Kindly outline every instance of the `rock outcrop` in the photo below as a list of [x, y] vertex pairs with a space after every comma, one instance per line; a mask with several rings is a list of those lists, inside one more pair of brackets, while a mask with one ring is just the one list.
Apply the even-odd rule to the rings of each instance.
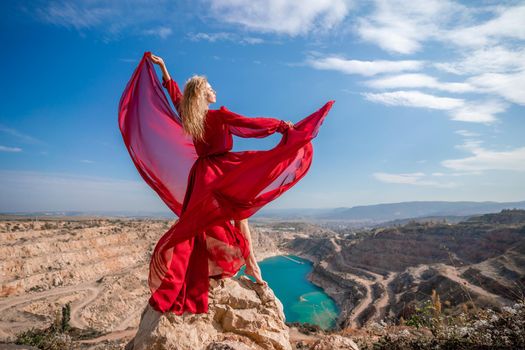
[[161, 314], [148, 305], [142, 314], [138, 331], [134, 339], [127, 344], [126, 350], [147, 350], [151, 349], [160, 350], [183, 350], [188, 349], [197, 350], [230, 349], [234, 350], [265, 349], [292, 350], [289, 338], [289, 330], [285, 323], [285, 318], [282, 305], [269, 287], [260, 286], [243, 276], [239, 278], [231, 278], [219, 280], [210, 280], [209, 305], [209, 312], [204, 314], [192, 314], [188, 313], [178, 316], [170, 312]]
[[319, 340], [314, 343], [310, 350], [360, 350], [356, 343], [349, 338], [333, 334], [335, 335], [328, 335]]

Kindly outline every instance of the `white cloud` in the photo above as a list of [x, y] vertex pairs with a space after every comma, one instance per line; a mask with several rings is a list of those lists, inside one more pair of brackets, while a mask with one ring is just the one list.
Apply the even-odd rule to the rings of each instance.
[[424, 108], [448, 111], [449, 115], [452, 120], [468, 122], [489, 123], [496, 121], [496, 117], [494, 115], [505, 111], [507, 107], [505, 103], [494, 100], [490, 100], [481, 102], [477, 101], [466, 101], [462, 99], [447, 97], [442, 97], [424, 93], [417, 91], [393, 91], [395, 92], [373, 93], [361, 93], [366, 99], [372, 102], [381, 103], [386, 105]]
[[491, 123], [497, 120], [496, 119], [495, 115], [503, 112], [507, 110], [508, 105], [502, 102], [494, 100], [487, 100], [489, 101], [477, 102], [466, 102], [458, 108], [451, 110], [450, 115], [452, 120], [468, 122]]
[[456, 82], [440, 82], [433, 77], [425, 74], [412, 74], [403, 74], [385, 77], [367, 81], [365, 84], [373, 88], [380, 89], [405, 88], [430, 88], [455, 93], [462, 93], [476, 91], [478, 89], [468, 83]]
[[161, 38], [161, 39], [165, 39], [172, 34], [172, 29], [168, 27], [164, 27], [162, 26], [160, 27], [154, 28], [146, 30], [145, 29], [143, 33], [146, 35], [157, 36]]
[[53, 24], [69, 28], [80, 29], [86, 29], [93, 28], [100, 25], [106, 21], [114, 17], [116, 13], [114, 9], [107, 6], [101, 5], [94, 3], [90, 5], [86, 2], [55, 1], [48, 3], [48, 7], [37, 9], [37, 15], [44, 21]]
[[[441, 82], [429, 75], [416, 73], [410, 74], [402, 74], [384, 77], [371, 80], [365, 82], [366, 85], [376, 89], [420, 88], [425, 88], [455, 93], [461, 93], [474, 92], [482, 94], [493, 95], [499, 96], [510, 102], [525, 105], [525, 69], [517, 73], [504, 74], [488, 73], [472, 77], [463, 82]], [[494, 112], [486, 112], [490, 115]], [[482, 112], [479, 108], [477, 112]], [[498, 111], [503, 108], [497, 108]]]
[[425, 174], [420, 172], [416, 173], [391, 174], [391, 173], [376, 172], [372, 175], [377, 179], [384, 182], [395, 183], [406, 183], [410, 184], [418, 181]]
[[474, 171], [499, 170], [525, 171], [525, 147], [521, 147], [506, 151], [497, 151], [487, 149], [481, 146], [482, 141], [476, 140], [468, 140], [456, 147], [471, 153], [472, 155], [468, 157], [457, 159], [444, 160], [440, 163], [445, 167], [459, 171]]
[[371, 14], [358, 19], [356, 30], [358, 34], [363, 40], [371, 42], [385, 50], [393, 53], [410, 54], [420, 50], [424, 41], [440, 37], [441, 28], [455, 19], [463, 17], [466, 11], [465, 7], [451, 1], [441, 0], [429, 0], [422, 2], [411, 2], [408, 7], [406, 1], [396, 0], [391, 1], [385, 0], [377, 0], [374, 2], [375, 8]]
[[208, 2], [211, 14], [219, 21], [240, 25], [253, 31], [278, 33], [294, 36], [316, 31], [326, 31], [340, 24], [350, 11], [352, 2], [348, 0], [306, 0], [302, 1], [288, 0], [263, 0], [259, 1], [241, 0], [215, 0]]
[[88, 31], [98, 31], [104, 42], [107, 42], [118, 39], [124, 35], [154, 35], [164, 39], [172, 33], [169, 26], [173, 20], [173, 14], [182, 11], [184, 4], [172, 3], [165, 1], [159, 1], [152, 5], [150, 0], [108, 1], [79, 0], [75, 1], [52, 0], [48, 2], [43, 2], [41, 6], [27, 7], [25, 11], [29, 12], [41, 22], [76, 30], [83, 36]]
[[24, 143], [33, 144], [43, 144], [44, 142], [35, 138], [34, 137], [27, 134], [21, 132], [15, 129], [7, 127], [7, 126], [0, 124], [0, 132], [2, 132], [15, 138], [19, 141]]
[[242, 44], [260, 44], [264, 43], [264, 39], [260, 38], [248, 36], [241, 36], [235, 33], [227, 32], [203, 33], [204, 32], [195, 33], [189, 32], [187, 35], [190, 40], [195, 41], [206, 41], [210, 42], [225, 41], [230, 41]]
[[471, 152], [476, 153], [482, 150], [483, 149], [479, 146], [483, 143], [482, 142], [481, 140], [471, 139], [467, 139], [462, 143], [464, 144], [456, 145], [455, 148], [456, 148], [464, 150]]
[[382, 182], [389, 183], [402, 184], [422, 186], [429, 186], [443, 188], [449, 188], [456, 187], [458, 184], [451, 182], [439, 182], [432, 180], [425, 180], [425, 174], [421, 172], [411, 173], [396, 173], [398, 174], [379, 172], [377, 172], [372, 174], [374, 178]]
[[232, 33], [221, 32], [213, 33], [202, 33], [204, 32], [195, 33], [189, 32], [191, 33], [187, 33], [188, 38], [193, 41], [205, 41], [214, 42], [222, 40], [234, 40], [234, 34]]
[[499, 95], [510, 102], [522, 105], [525, 105], [525, 67], [524, 70], [518, 73], [504, 74], [488, 73], [470, 78], [466, 81], [471, 84], [487, 92]]
[[514, 6], [510, 5], [467, 7], [456, 2], [445, 0], [431, 0], [423, 2], [414, 2], [407, 6], [405, 2], [400, 0], [375, 0], [372, 12], [357, 20], [356, 31], [363, 40], [374, 43], [386, 51], [395, 53], [410, 54], [420, 51], [424, 43], [428, 41], [434, 41], [456, 46], [462, 49], [466, 47], [477, 48], [499, 44], [503, 40], [525, 40], [525, 27], [522, 22], [525, 17], [525, 5], [521, 4]]
[[22, 150], [21, 148], [17, 147], [11, 147], [0, 145], [0, 152], [11, 152], [9, 153], [21, 152]]
[[392, 73], [406, 71], [412, 71], [421, 69], [424, 63], [420, 61], [410, 60], [395, 61], [381, 60], [370, 61], [350, 60], [336, 56], [331, 56], [327, 57], [311, 57], [306, 59], [306, 64], [314, 68], [324, 70], [333, 70], [348, 74], [357, 74], [365, 76], [371, 76], [383, 73]]
[[264, 40], [260, 38], [254, 37], [244, 37], [240, 39], [240, 43], [253, 44], [260, 44], [264, 43]]
[[445, 97], [440, 97], [416, 91], [393, 91], [395, 92], [375, 93], [364, 93], [362, 94], [367, 100], [388, 105], [399, 106], [415, 107], [445, 110], [450, 110], [464, 106], [464, 101], [461, 99]]
[[522, 4], [517, 6], [502, 6], [492, 7], [495, 13], [495, 17], [479, 24], [463, 27], [457, 27], [447, 32], [447, 39], [460, 46], [483, 46], [497, 43], [503, 39], [514, 39], [525, 40], [525, 26], [523, 25], [525, 17], [525, 5]]
[[462, 75], [476, 74], [463, 82], [444, 83], [425, 75], [402, 75], [369, 82], [371, 86], [377, 88], [430, 88], [450, 92], [477, 92], [500, 96], [510, 102], [525, 105], [525, 48], [517, 42], [525, 40], [525, 4], [509, 5], [466, 7], [450, 1], [432, 1], [404, 6], [399, 0], [377, 0], [371, 14], [365, 16], [358, 21], [357, 31], [364, 40], [372, 42], [388, 51], [407, 54], [419, 51], [425, 42], [431, 40], [441, 43], [445, 50], [451, 45], [457, 49], [462, 58], [455, 61], [434, 63], [435, 67], [450, 73]]
[[432, 176], [440, 177], [451, 176], [457, 177], [457, 176], [476, 175], [480, 175], [483, 173], [479, 171], [469, 171], [467, 172], [460, 172], [458, 173], [454, 172], [450, 173], [436, 172], [431, 173]]
[[525, 68], [525, 48], [515, 49], [498, 44], [499, 45], [488, 46], [471, 50], [466, 50], [462, 52], [459, 60], [448, 62], [435, 63], [434, 66], [439, 69], [447, 72], [460, 75], [471, 74], [498, 73], [508, 73], [517, 72]]
[[454, 132], [462, 136], [467, 137], [472, 137], [481, 136], [477, 133], [475, 133], [467, 130], [461, 129], [462, 130], [457, 130]]
[[477, 175], [482, 175], [482, 173], [483, 172], [475, 170], [477, 171], [465, 171], [454, 173], [450, 173], [446, 175], [453, 176], [460, 176]]
[[[371, 80], [364, 83], [375, 89], [430, 89], [452, 93], [468, 93], [472, 92], [488, 96], [481, 105], [474, 101], [465, 101], [463, 106], [455, 108], [449, 115], [455, 120], [490, 123], [496, 120], [495, 115], [507, 110], [507, 104], [500, 101], [501, 98], [511, 103], [525, 105], [525, 48], [520, 44], [525, 38], [525, 4], [513, 5], [506, 4], [494, 6], [464, 6], [451, 1], [431, 1], [404, 6], [400, 0], [375, 0], [372, 11], [357, 20], [356, 30], [363, 40], [374, 43], [383, 49], [392, 53], [410, 54], [421, 51], [425, 43], [431, 41], [440, 44], [442, 49], [454, 56], [460, 54], [460, 59], [433, 63], [434, 67], [446, 72], [461, 75], [471, 75], [463, 81], [443, 82], [425, 73], [402, 74]], [[392, 104], [395, 97], [400, 105], [411, 105], [401, 96], [384, 95], [380, 96], [366, 95], [375, 100], [381, 99]], [[427, 97], [411, 96], [411, 101], [422, 100]], [[437, 108], [434, 104], [428, 108]], [[441, 109], [446, 109], [447, 103]]]

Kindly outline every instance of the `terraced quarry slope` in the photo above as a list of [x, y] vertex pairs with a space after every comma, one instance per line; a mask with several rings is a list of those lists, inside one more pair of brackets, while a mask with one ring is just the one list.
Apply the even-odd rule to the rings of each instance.
[[163, 220], [156, 221], [87, 219], [83, 220], [66, 220], [56, 219], [43, 221], [29, 220], [0, 222], [0, 234], [3, 242], [0, 248], [0, 271], [2, 276], [0, 290], [0, 311], [2, 315], [0, 338], [4, 340], [10, 338], [14, 333], [34, 327], [40, 328], [51, 323], [56, 312], [60, 312], [63, 305], [71, 301], [71, 325], [80, 328], [92, 327], [103, 332], [123, 331], [130, 327], [136, 327], [141, 313], [149, 296], [147, 278], [149, 255], [157, 240], [170, 226], [170, 222]]
[[314, 262], [314, 269], [309, 278], [321, 287], [337, 301], [342, 310], [339, 320], [340, 327], [357, 327], [386, 318], [397, 320], [401, 317], [408, 317], [413, 310], [415, 302], [429, 299], [433, 288], [437, 291], [444, 303], [452, 309], [466, 305], [498, 309], [505, 305], [509, 305], [525, 292], [525, 210], [511, 210], [477, 217], [455, 224], [449, 224], [441, 222], [411, 223], [405, 225], [358, 232], [354, 235], [323, 234], [307, 237], [299, 235], [293, 238], [283, 238], [279, 244], [282, 250], [308, 258]]

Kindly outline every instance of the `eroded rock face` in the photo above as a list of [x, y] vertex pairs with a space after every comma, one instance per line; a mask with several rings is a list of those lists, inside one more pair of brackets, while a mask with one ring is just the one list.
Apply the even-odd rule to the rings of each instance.
[[252, 349], [269, 349], [288, 350], [292, 349], [289, 338], [289, 330], [285, 323], [285, 318], [282, 305], [270, 288], [257, 285], [244, 276], [240, 278], [229, 278], [216, 281], [210, 279], [209, 312], [205, 314], [192, 314], [188, 313], [178, 316], [170, 312], [163, 314], [159, 313], [148, 305], [142, 314], [139, 329], [134, 339], [126, 346], [126, 350], [181, 350], [190, 349], [194, 350], [231, 349], [237, 350]]
[[324, 337], [313, 344], [310, 350], [359, 350], [359, 347], [351, 339], [337, 335], [329, 335]]

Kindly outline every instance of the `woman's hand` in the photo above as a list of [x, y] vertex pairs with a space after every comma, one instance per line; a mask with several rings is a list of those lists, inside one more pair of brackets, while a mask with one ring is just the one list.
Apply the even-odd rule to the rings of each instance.
[[280, 120], [280, 123], [277, 129], [277, 132], [282, 133], [283, 133], [290, 129], [293, 129], [294, 125], [292, 122], [288, 121]]
[[161, 57], [151, 54], [151, 61], [154, 63], [159, 65], [160, 66], [165, 66], [163, 59]]
[[151, 53], [151, 61], [154, 63], [159, 65], [161, 69], [163, 74], [163, 78], [165, 81], [169, 81], [171, 78], [169, 73], [162, 58]]

